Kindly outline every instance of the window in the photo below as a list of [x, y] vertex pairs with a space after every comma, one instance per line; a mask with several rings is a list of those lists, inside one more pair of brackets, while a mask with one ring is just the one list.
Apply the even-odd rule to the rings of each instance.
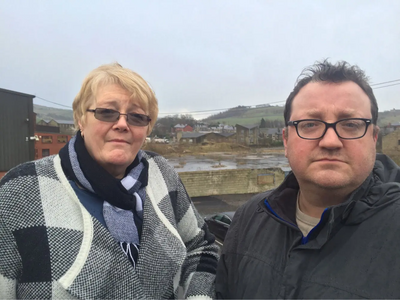
[[45, 144], [51, 144], [52, 142], [52, 136], [42, 136], [42, 143]]
[[45, 157], [50, 155], [50, 153], [49, 149], [42, 149], [42, 157]]
[[221, 220], [223, 222], [229, 225], [231, 224], [231, 220], [226, 216], [224, 215]]
[[212, 218], [218, 221], [220, 221], [222, 219], [222, 215], [218, 214], [216, 215]]
[[398, 144], [400, 147], [400, 140], [398, 140]]
[[67, 143], [68, 139], [68, 137], [63, 135], [59, 135], [61, 136], [57, 136], [58, 143]]

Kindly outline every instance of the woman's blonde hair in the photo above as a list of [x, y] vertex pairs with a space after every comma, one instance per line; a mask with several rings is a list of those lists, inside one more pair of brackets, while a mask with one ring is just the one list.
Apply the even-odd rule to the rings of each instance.
[[79, 130], [79, 121], [83, 124], [85, 123], [85, 115], [86, 111], [94, 102], [99, 88], [111, 84], [117, 84], [132, 94], [130, 99], [134, 99], [141, 108], [148, 114], [151, 119], [148, 128], [148, 134], [150, 133], [157, 119], [158, 113], [158, 103], [154, 92], [143, 78], [138, 74], [129, 69], [123, 67], [117, 63], [103, 65], [90, 72], [83, 82], [82, 86], [73, 103], [73, 112], [74, 122], [76, 130]]

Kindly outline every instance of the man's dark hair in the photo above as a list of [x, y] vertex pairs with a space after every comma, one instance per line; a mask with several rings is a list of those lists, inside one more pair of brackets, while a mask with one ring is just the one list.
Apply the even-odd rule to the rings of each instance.
[[378, 117], [378, 107], [376, 99], [373, 93], [373, 91], [368, 82], [368, 78], [363, 71], [356, 65], [352, 66], [345, 61], [340, 61], [335, 64], [331, 63], [326, 59], [321, 62], [317, 62], [313, 65], [304, 69], [298, 78], [295, 86], [286, 101], [284, 112], [285, 125], [287, 126], [292, 110], [292, 103], [295, 97], [304, 86], [311, 82], [317, 82], [338, 83], [350, 81], [355, 83], [366, 93], [370, 100], [371, 104], [372, 123], [376, 125]]

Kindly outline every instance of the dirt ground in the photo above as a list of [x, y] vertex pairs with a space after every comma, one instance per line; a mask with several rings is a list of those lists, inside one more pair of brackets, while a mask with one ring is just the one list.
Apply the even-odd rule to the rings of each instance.
[[168, 158], [171, 157], [180, 157], [188, 155], [206, 155], [210, 153], [222, 152], [223, 153], [235, 154], [237, 156], [252, 154], [283, 154], [284, 152], [283, 147], [277, 148], [255, 147], [249, 147], [241, 145], [234, 143], [205, 143], [197, 145], [189, 144], [164, 144], [148, 143], [143, 146], [143, 149], [155, 152]]

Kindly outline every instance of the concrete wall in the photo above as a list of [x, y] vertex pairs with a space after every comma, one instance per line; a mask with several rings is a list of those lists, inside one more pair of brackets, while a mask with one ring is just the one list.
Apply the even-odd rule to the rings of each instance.
[[284, 180], [284, 172], [279, 168], [270, 168], [266, 169], [240, 169], [224, 170], [206, 171], [184, 172], [179, 173], [180, 176], [190, 196], [193, 197], [230, 194], [238, 194], [259, 193], [276, 187]]

